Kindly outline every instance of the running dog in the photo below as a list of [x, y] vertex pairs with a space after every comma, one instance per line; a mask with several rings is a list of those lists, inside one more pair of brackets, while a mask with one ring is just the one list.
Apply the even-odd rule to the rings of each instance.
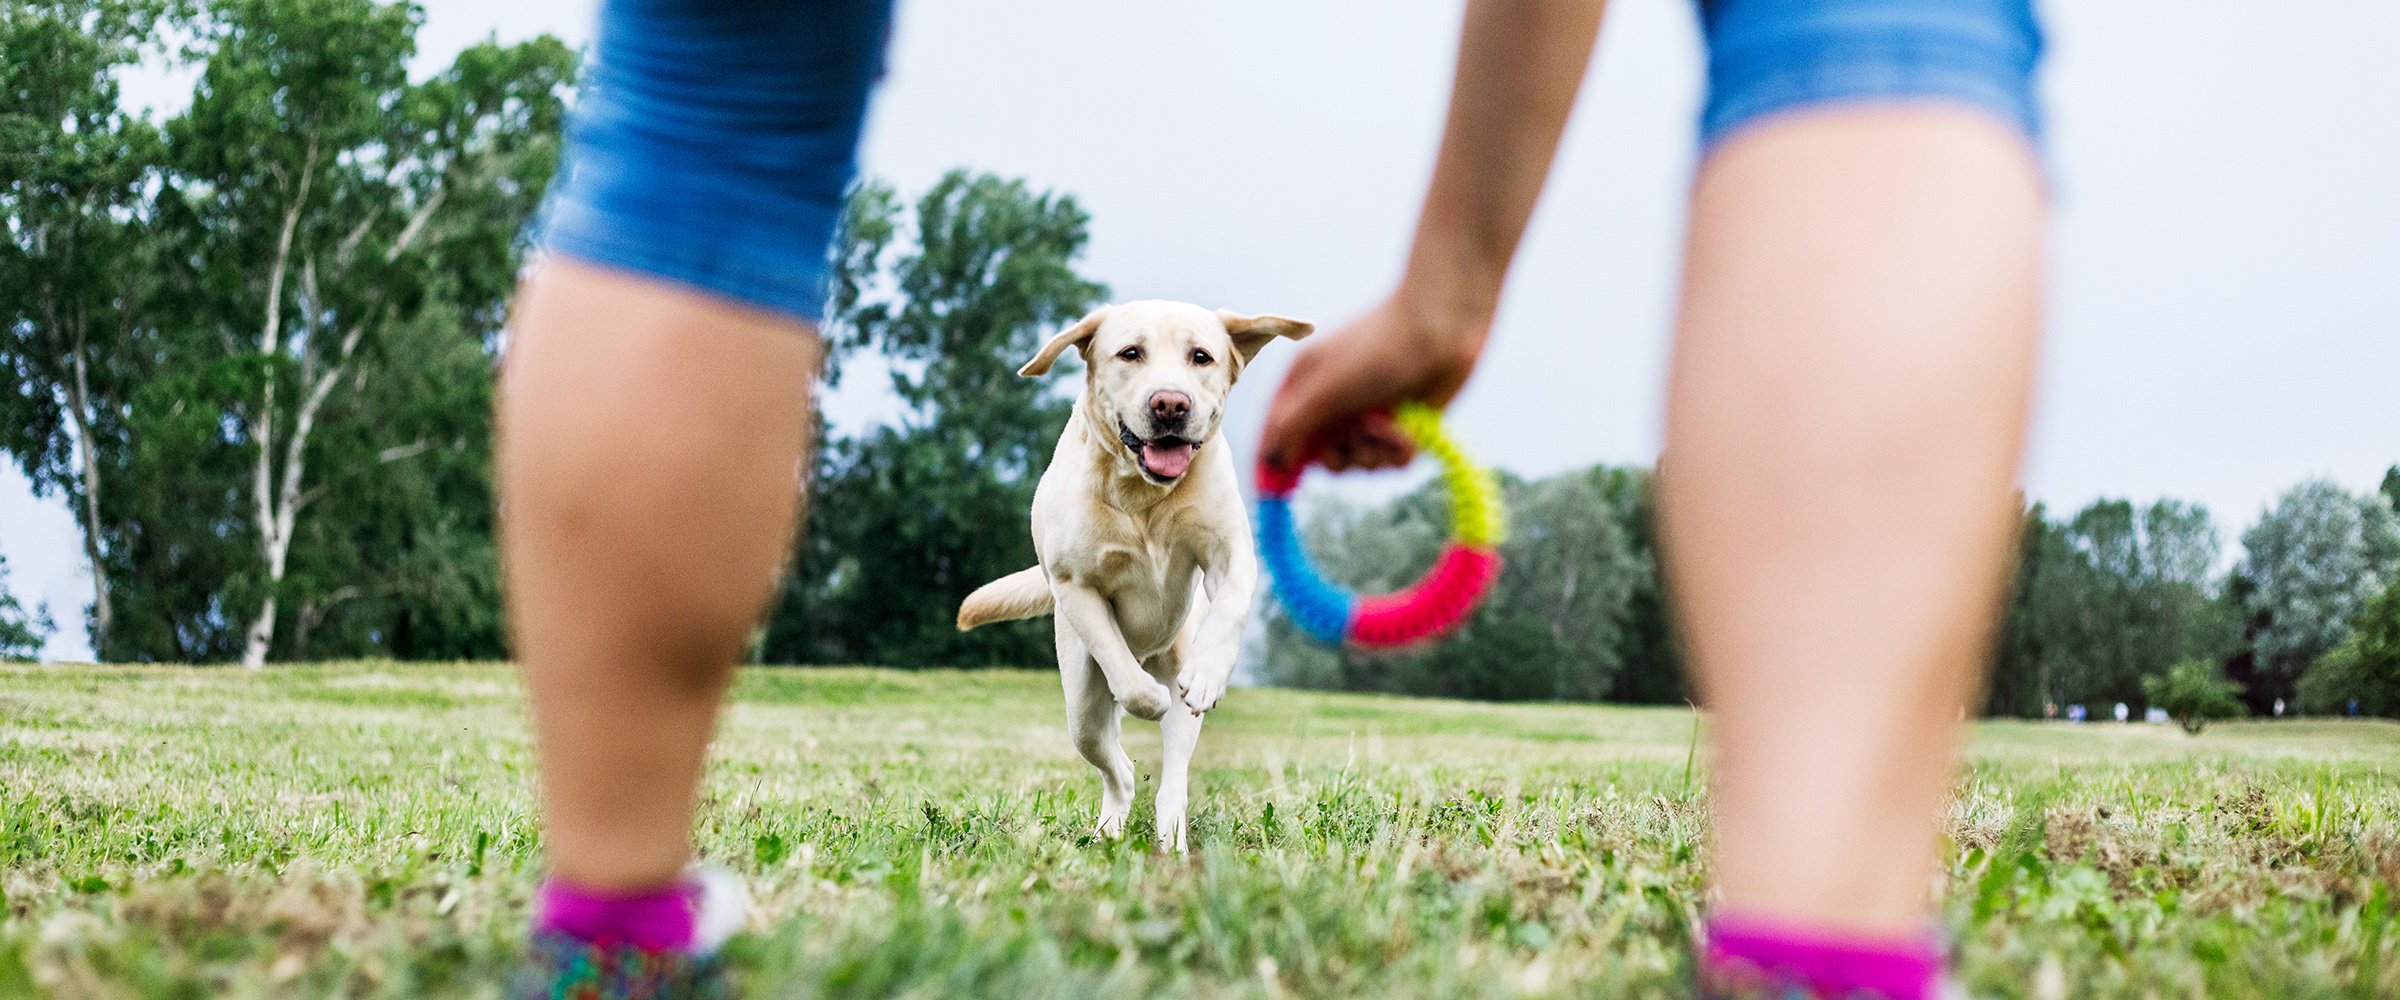
[[1102, 306], [1047, 342], [1019, 373], [1041, 377], [1070, 348], [1085, 361], [1085, 384], [1031, 504], [1031, 527], [1039, 564], [987, 584], [966, 597], [957, 617], [960, 629], [1051, 613], [1070, 730], [1079, 753], [1101, 771], [1103, 795], [1097, 830], [1105, 837], [1121, 837], [1131, 809], [1137, 775], [1120, 742], [1118, 707], [1162, 727], [1163, 757], [1156, 812], [1159, 846], [1179, 852], [1186, 848], [1188, 770], [1205, 714], [1219, 702], [1231, 677], [1259, 572], [1232, 456], [1216, 442], [1227, 396], [1250, 359], [1275, 338], [1299, 340], [1314, 331], [1310, 323], [1273, 316], [1250, 316], [1162, 300]]

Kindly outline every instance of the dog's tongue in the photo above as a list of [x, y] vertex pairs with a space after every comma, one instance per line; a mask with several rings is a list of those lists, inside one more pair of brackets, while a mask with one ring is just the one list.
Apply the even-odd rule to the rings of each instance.
[[1191, 464], [1195, 451], [1194, 444], [1186, 442], [1173, 444], [1145, 443], [1141, 451], [1142, 462], [1147, 470], [1163, 478], [1178, 478], [1185, 474]]

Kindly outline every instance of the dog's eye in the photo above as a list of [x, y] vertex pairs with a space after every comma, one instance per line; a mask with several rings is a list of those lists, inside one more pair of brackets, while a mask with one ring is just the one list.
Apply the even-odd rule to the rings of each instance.
[[1196, 366], [1206, 366], [1213, 363], [1213, 358], [1206, 350], [1194, 349], [1190, 356], [1191, 363]]
[[1115, 354], [1118, 359], [1128, 362], [1139, 362], [1142, 358], [1142, 349], [1137, 346], [1130, 346]]

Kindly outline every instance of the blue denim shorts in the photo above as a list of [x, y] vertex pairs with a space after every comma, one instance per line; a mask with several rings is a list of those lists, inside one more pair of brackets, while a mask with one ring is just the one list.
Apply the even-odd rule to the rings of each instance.
[[1708, 94], [1701, 120], [1701, 143], [1708, 148], [1744, 126], [1796, 109], [1836, 103], [1951, 102], [1986, 110], [2037, 141], [2042, 127], [2032, 79], [2044, 45], [2031, 0], [1700, 0], [1701, 21], [1708, 48]]
[[[667, 280], [812, 322], [823, 315], [830, 258], [871, 90], [882, 73], [894, 0], [606, 0], [592, 69], [569, 131], [567, 149], [544, 224], [543, 244], [566, 255]], [[1988, 110], [2033, 137], [2040, 131], [2031, 78], [2043, 44], [2029, 0], [1700, 0], [1701, 18], [1709, 49], [1709, 94], [1702, 120], [1702, 142], [1711, 145], [1744, 125], [1799, 108], [1837, 102], [1950, 101]]]
[[892, 18], [892, 0], [608, 0], [603, 5], [594, 60], [568, 130], [566, 151], [543, 224], [543, 245], [568, 256], [644, 274], [812, 322], [823, 314], [832, 240], [841, 218], [871, 91], [881, 75]]

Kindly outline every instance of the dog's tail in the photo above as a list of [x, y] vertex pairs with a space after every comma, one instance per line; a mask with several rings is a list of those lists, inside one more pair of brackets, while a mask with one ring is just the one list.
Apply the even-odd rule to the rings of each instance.
[[988, 583], [974, 591], [963, 601], [957, 616], [957, 628], [963, 632], [990, 623], [1027, 618], [1052, 613], [1053, 595], [1045, 571], [1036, 565]]

